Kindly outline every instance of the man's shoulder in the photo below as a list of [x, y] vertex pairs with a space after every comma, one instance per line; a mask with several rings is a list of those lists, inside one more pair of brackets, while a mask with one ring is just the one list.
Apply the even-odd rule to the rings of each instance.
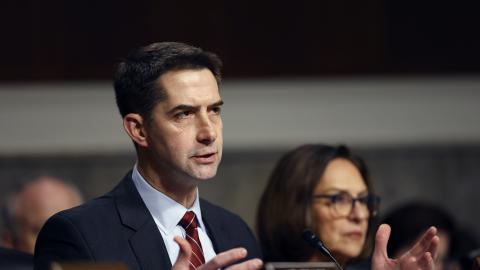
[[93, 260], [104, 261], [127, 261], [133, 264], [134, 259], [130, 250], [129, 239], [134, 233], [133, 229], [141, 227], [147, 220], [148, 212], [133, 189], [133, 183], [127, 180], [121, 182], [110, 192], [102, 196], [89, 201], [77, 207], [60, 212], [51, 217], [42, 228], [38, 237], [35, 250], [35, 269], [47, 269], [50, 261], [89, 261]]
[[91, 200], [79, 206], [59, 212], [53, 217], [58, 216], [77, 221], [81, 221], [88, 217], [95, 218], [100, 218], [105, 217], [115, 209], [115, 204], [113, 196], [108, 193], [107, 194], [97, 198]]
[[99, 197], [90, 200], [79, 206], [62, 211], [49, 218], [44, 227], [51, 228], [61, 228], [74, 227], [80, 231], [91, 231], [95, 230], [102, 231], [109, 226], [120, 224], [120, 219], [118, 211], [118, 204], [119, 198], [128, 198], [128, 179], [124, 178], [113, 190]]
[[114, 189], [107, 193], [99, 197], [90, 200], [79, 206], [62, 211], [54, 215], [52, 218], [61, 218], [70, 220], [78, 224], [79, 223], [91, 222], [93, 220], [99, 220], [108, 219], [112, 217], [112, 215], [116, 215], [117, 203], [116, 201], [118, 197], [125, 197], [124, 195], [129, 192], [126, 191], [129, 179], [127, 179], [129, 174], [121, 181], [118, 184]]
[[82, 241], [86, 241], [101, 237], [106, 237], [108, 233], [118, 232], [121, 222], [118, 216], [115, 205], [114, 198], [110, 196], [106, 195], [101, 197], [91, 200], [79, 206], [59, 212], [48, 219], [40, 233], [40, 239], [56, 239], [61, 236], [67, 236], [72, 239], [79, 237]]

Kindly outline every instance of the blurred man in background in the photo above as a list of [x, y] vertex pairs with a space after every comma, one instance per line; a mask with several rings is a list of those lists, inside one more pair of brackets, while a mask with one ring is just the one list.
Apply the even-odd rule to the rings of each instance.
[[50, 176], [39, 176], [23, 184], [7, 196], [5, 202], [2, 206], [2, 216], [3, 224], [1, 242], [2, 246], [33, 254], [37, 236], [41, 228], [49, 217], [58, 212], [78, 205], [83, 202], [82, 196], [75, 187], [57, 178]]

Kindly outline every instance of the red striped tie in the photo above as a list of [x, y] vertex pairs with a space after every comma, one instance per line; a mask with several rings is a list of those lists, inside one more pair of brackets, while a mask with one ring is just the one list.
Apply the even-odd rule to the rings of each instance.
[[197, 230], [197, 220], [194, 211], [187, 211], [179, 223], [179, 225], [185, 229], [186, 233], [186, 239], [191, 246], [193, 252], [192, 256], [190, 260], [190, 270], [194, 270], [206, 262], [204, 258], [201, 244], [199, 238]]

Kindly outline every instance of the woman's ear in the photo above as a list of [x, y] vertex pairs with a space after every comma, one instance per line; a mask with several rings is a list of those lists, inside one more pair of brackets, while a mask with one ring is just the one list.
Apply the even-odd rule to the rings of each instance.
[[145, 125], [146, 123], [141, 115], [136, 113], [132, 113], [125, 115], [123, 118], [123, 125], [126, 132], [133, 141], [140, 146], [147, 147], [148, 145], [147, 139], [147, 135], [145, 131]]

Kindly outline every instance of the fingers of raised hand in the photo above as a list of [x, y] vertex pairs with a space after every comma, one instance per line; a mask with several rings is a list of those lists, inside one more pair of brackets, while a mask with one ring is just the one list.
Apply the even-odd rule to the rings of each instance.
[[419, 258], [413, 256], [405, 259], [401, 262], [400, 269], [405, 270], [435, 270], [434, 261], [431, 254], [429, 252], [425, 252], [422, 256], [418, 257]]
[[246, 257], [247, 251], [243, 248], [236, 248], [220, 253], [211, 260], [206, 263], [199, 268], [199, 270], [216, 270], [220, 268], [223, 268], [230, 265], [227, 269], [232, 270], [253, 270], [260, 269], [263, 264], [261, 260], [255, 259], [249, 260], [238, 264], [232, 265], [234, 263]]
[[435, 267], [434, 260], [431, 253], [430, 252], [426, 252], [422, 258], [421, 261], [421, 265], [423, 265], [423, 268], [421, 269], [434, 270], [435, 270]]
[[391, 230], [390, 226], [386, 224], [382, 224], [378, 229], [376, 234], [375, 243], [374, 255], [377, 259], [384, 258], [388, 258], [387, 249], [387, 244], [390, 236]]
[[263, 262], [259, 259], [252, 259], [247, 261], [246, 261], [239, 264], [233, 265], [232, 266], [227, 268], [227, 270], [256, 270], [261, 269], [262, 265], [263, 267]]
[[438, 241], [437, 230], [435, 227], [430, 227], [422, 236], [418, 242], [414, 245], [410, 251], [411, 254], [417, 257], [422, 256], [423, 256], [425, 252], [430, 252], [433, 257], [435, 257], [437, 252]]
[[434, 261], [435, 260], [436, 260], [438, 256], [438, 247], [440, 240], [439, 235], [438, 237], [437, 235], [432, 238], [431, 245], [428, 250], [428, 251], [431, 255]]
[[190, 245], [186, 240], [181, 237], [175, 235], [174, 240], [178, 245], [179, 245], [180, 249], [178, 257], [175, 263], [172, 268], [172, 270], [189, 270], [190, 260], [190, 258], [192, 254], [191, 246]]
[[212, 259], [203, 265], [202, 266], [202, 270], [218, 269], [229, 265], [243, 258], [247, 255], [247, 251], [243, 248], [236, 248], [220, 253]]

